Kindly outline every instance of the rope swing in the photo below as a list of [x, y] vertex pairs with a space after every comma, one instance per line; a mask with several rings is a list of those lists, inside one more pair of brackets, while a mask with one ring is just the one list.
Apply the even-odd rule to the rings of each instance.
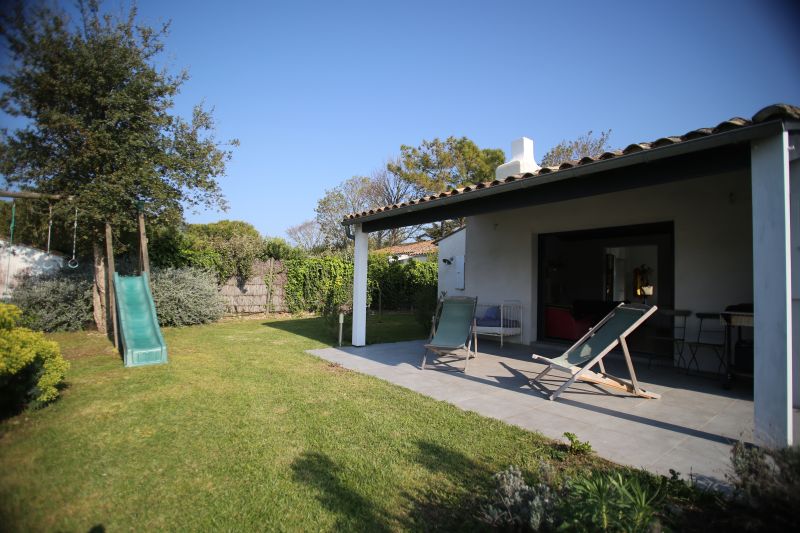
[[[77, 230], [78, 214], [78, 210], [76, 206], [75, 211], [75, 216], [73, 226], [73, 237], [72, 258], [67, 262], [67, 266], [72, 269], [78, 268], [79, 264], [76, 258], [76, 240]], [[49, 235], [48, 237], [48, 243], [49, 241]]]

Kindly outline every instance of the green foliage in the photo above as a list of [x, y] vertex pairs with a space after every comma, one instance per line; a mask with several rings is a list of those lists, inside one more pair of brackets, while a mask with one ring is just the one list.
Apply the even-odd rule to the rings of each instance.
[[222, 220], [214, 223], [198, 224], [191, 224], [187, 226], [186, 232], [189, 237], [207, 241], [231, 239], [238, 237], [247, 237], [254, 240], [260, 240], [261, 236], [257, 229], [251, 224], [247, 222], [235, 220]]
[[756, 447], [737, 442], [731, 449], [731, 458], [733, 473], [729, 479], [734, 486], [737, 503], [745, 509], [740, 525], [750, 530], [779, 531], [796, 530], [800, 524], [800, 520], [796, 512], [785, 512], [800, 508], [800, 448], [796, 447], [774, 450]]
[[304, 311], [322, 313], [330, 301], [330, 306], [348, 301], [352, 294], [353, 265], [351, 261], [335, 256], [328, 256], [319, 258], [294, 259], [286, 261], [285, 266], [287, 274], [287, 280], [284, 288], [287, 308], [293, 313], [298, 313]]
[[593, 136], [592, 131], [574, 140], [570, 141], [563, 140], [557, 145], [550, 149], [543, 157], [540, 163], [543, 166], [557, 166], [565, 162], [579, 160], [584, 157], [597, 157], [610, 150], [608, 140], [611, 133], [611, 129], [606, 131], [601, 131], [598, 137]]
[[148, 228], [148, 250], [151, 267], [156, 268], [179, 268], [190, 264], [192, 255], [191, 252], [192, 241], [179, 227], [171, 226], [157, 226], [153, 228]]
[[223, 303], [218, 292], [215, 275], [208, 271], [196, 268], [187, 267], [179, 269], [170, 268], [154, 270], [151, 277], [151, 288], [160, 326], [184, 326], [214, 322], [222, 317], [224, 310]]
[[52, 3], [43, 2], [6, 9], [0, 17], [0, 31], [9, 65], [0, 78], [4, 90], [0, 98], [0, 109], [15, 118], [20, 127], [0, 137], [0, 172], [11, 185], [72, 196], [74, 202], [60, 201], [55, 207], [67, 212], [76, 204], [79, 208], [80, 241], [85, 252], [103, 238], [105, 222], [110, 222], [116, 232], [135, 231], [137, 202], [143, 201], [148, 219], [170, 226], [180, 222], [184, 207], [225, 205], [217, 181], [223, 174], [231, 154], [215, 140], [212, 114], [197, 105], [189, 122], [171, 113], [175, 97], [188, 76], [185, 71], [173, 76], [156, 66], [168, 25], [155, 29], [136, 22], [136, 8], [121, 17], [101, 14], [97, 0], [79, 1], [80, 16], [73, 24], [68, 15]]
[[42, 333], [16, 326], [21, 317], [21, 312], [17, 307], [7, 304], [0, 304], [0, 411], [5, 415], [27, 404], [40, 406], [58, 398], [59, 387], [70, 364], [62, 358], [58, 345], [54, 342], [46, 340]]
[[550, 469], [546, 463], [542, 463], [540, 470], [540, 481], [532, 486], [527, 485], [520, 470], [516, 466], [511, 466], [507, 469], [494, 475], [496, 487], [489, 501], [482, 506], [479, 516], [480, 520], [488, 524], [494, 528], [513, 531], [536, 531], [553, 529], [555, 521], [555, 511], [558, 494], [550, 485], [552, 475]]
[[72, 273], [64, 270], [56, 274], [36, 277], [30, 276], [23, 279], [13, 292], [11, 302], [23, 311], [20, 324], [34, 330], [50, 332], [59, 331], [77, 331], [83, 329], [86, 324], [92, 321], [92, 284], [89, 276], [83, 272]]
[[[287, 275], [287, 282], [285, 288], [286, 301], [290, 312], [295, 313], [304, 311], [323, 313], [326, 308], [331, 312], [336, 306], [351, 305], [353, 273], [352, 257], [340, 254], [320, 257], [288, 260], [285, 264]], [[382, 310], [408, 309], [412, 307], [420, 294], [433, 295], [434, 307], [437, 282], [437, 263], [431, 263], [410, 261], [404, 264], [396, 262], [389, 263], [386, 255], [371, 254], [368, 260], [368, 302], [374, 310], [380, 305]]]
[[293, 246], [283, 239], [278, 237], [269, 237], [264, 239], [263, 248], [264, 246], [263, 253], [264, 258], [272, 258], [277, 260], [298, 259], [305, 257], [305, 253], [302, 249]]
[[629, 475], [623, 476], [620, 472], [610, 473], [591, 472], [574, 480], [568, 484], [568, 500], [559, 513], [566, 518], [562, 528], [579, 531], [628, 532], [643, 532], [659, 528], [656, 514], [664, 499], [661, 488], [643, 483], [638, 477]]
[[[387, 170], [402, 180], [413, 185], [417, 197], [426, 194], [434, 194], [467, 185], [494, 180], [496, 168], [505, 162], [505, 155], [502, 149], [481, 149], [472, 141], [465, 137], [458, 138], [451, 136], [444, 140], [436, 138], [430, 141], [424, 139], [418, 147], [402, 145], [400, 158], [387, 164]], [[428, 225], [422, 229], [427, 238], [435, 239], [440, 238], [463, 224], [463, 220], [448, 220]]]
[[341, 224], [346, 215], [363, 211], [376, 206], [378, 202], [373, 181], [367, 176], [354, 176], [330, 190], [326, 190], [324, 196], [319, 200], [315, 209], [317, 223], [322, 240], [322, 246], [329, 249], [342, 249], [347, 247], [349, 242], [344, 229]]
[[404, 180], [417, 186], [420, 191], [427, 193], [435, 193], [469, 184], [494, 180], [496, 167], [504, 163], [505, 155], [501, 149], [481, 149], [472, 141], [465, 137], [457, 138], [452, 136], [444, 140], [436, 138], [430, 141], [425, 140], [417, 147], [402, 145], [399, 161], [387, 164], [387, 169]]
[[252, 276], [254, 263], [264, 256], [264, 242], [258, 231], [250, 224], [240, 221], [223, 220], [215, 223], [203, 224], [192, 224], [187, 227], [188, 246], [184, 249], [182, 254], [190, 265], [205, 269], [213, 270], [217, 275], [218, 283], [222, 284], [232, 277], [236, 277], [241, 285]]
[[577, 436], [573, 433], [569, 432], [565, 432], [563, 435], [569, 442], [568, 452], [574, 455], [590, 455], [593, 451], [591, 444], [587, 441], [580, 441]]
[[436, 262], [415, 261], [413, 260], [403, 263], [396, 261], [389, 262], [388, 256], [381, 254], [370, 254], [368, 265], [368, 288], [373, 308], [377, 308], [379, 300], [382, 310], [404, 310], [414, 308], [417, 294], [421, 291], [432, 292], [435, 299], [438, 276], [438, 266]]

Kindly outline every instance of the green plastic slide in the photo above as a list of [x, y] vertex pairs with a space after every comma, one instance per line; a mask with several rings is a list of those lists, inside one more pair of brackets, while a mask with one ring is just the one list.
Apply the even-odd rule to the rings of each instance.
[[165, 363], [167, 362], [167, 351], [158, 322], [155, 307], [150, 290], [148, 272], [143, 272], [141, 276], [122, 276], [114, 273], [114, 288], [118, 313], [118, 320], [123, 349], [124, 363], [126, 367]]

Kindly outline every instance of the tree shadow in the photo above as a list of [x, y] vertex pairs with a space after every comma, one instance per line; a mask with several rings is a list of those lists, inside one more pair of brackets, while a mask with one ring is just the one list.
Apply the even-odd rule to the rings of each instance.
[[283, 331], [325, 344], [332, 345], [336, 343], [336, 338], [327, 326], [323, 318], [319, 317], [314, 317], [310, 318], [268, 321], [261, 324], [264, 326]]
[[410, 502], [409, 511], [404, 525], [407, 529], [430, 531], [476, 531], [489, 530], [488, 525], [478, 521], [478, 514], [483, 498], [492, 490], [492, 476], [494, 472], [460, 452], [429, 441], [420, 441], [412, 458], [432, 474], [439, 481], [434, 486], [418, 494], [403, 493], [404, 497]]
[[293, 472], [294, 479], [307, 485], [313, 489], [319, 502], [329, 510], [337, 515], [337, 519], [335, 529], [339, 531], [368, 531], [387, 532], [393, 529], [387, 524], [386, 513], [381, 509], [376, 508], [373, 503], [347, 485], [342, 479], [341, 468], [326, 455], [318, 452], [303, 452], [291, 465]]

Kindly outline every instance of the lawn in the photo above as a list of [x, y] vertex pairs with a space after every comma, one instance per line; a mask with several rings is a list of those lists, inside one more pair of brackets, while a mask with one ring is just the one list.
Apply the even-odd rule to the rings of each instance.
[[[378, 379], [350, 372], [304, 353], [331, 343], [320, 318], [268, 320], [231, 320], [212, 325], [164, 330], [170, 358], [169, 365], [125, 369], [104, 337], [95, 333], [53, 334], [72, 364], [61, 400], [43, 409], [24, 413], [0, 424], [0, 521], [5, 529], [24, 531], [87, 531], [99, 525], [108, 530], [372, 530], [476, 528], [476, 494], [492, 486], [491, 474], [513, 464], [533, 473], [541, 461], [557, 462], [567, 470], [589, 464], [605, 468], [601, 459], [558, 458], [553, 443], [540, 436], [436, 401]], [[380, 323], [371, 316], [371, 340], [399, 340], [420, 337], [411, 317], [386, 314]]]

